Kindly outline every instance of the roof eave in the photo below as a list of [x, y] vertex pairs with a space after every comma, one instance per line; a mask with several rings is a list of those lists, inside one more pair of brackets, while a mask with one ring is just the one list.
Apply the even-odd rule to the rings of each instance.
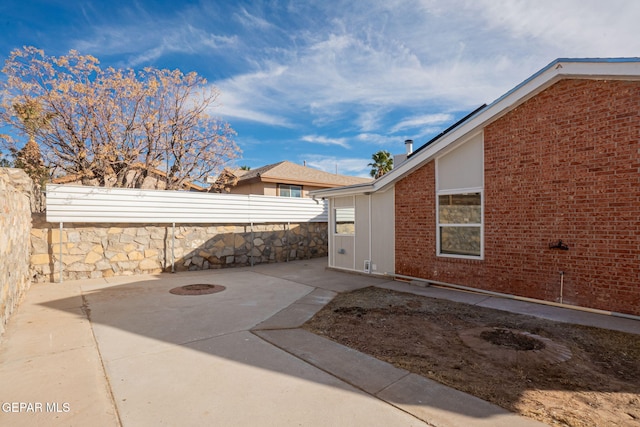
[[[306, 186], [329, 187], [339, 187], [347, 185], [334, 182], [326, 182], [310, 180], [298, 179], [294, 178], [272, 177], [268, 177], [262, 176], [260, 181], [265, 182], [283, 184], [301, 185]], [[347, 184], [350, 185], [359, 185], [357, 184]]]
[[375, 181], [371, 183], [358, 184], [317, 190], [310, 191], [309, 194], [312, 197], [334, 197], [361, 194], [375, 191], [375, 186], [374, 188]]

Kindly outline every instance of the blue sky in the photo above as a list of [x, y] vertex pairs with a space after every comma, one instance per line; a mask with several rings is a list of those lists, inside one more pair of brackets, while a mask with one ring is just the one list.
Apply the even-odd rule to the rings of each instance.
[[640, 57], [640, 2], [625, 0], [506, 0], [424, 0], [170, 1], [135, 0], [85, 1], [63, 0], [1, 0], [0, 5], [0, 61], [4, 61], [12, 49], [28, 45], [44, 49], [48, 55], [62, 55], [73, 49], [97, 57], [102, 65], [140, 69], [147, 66], [197, 72], [222, 91], [219, 106], [212, 112], [230, 123], [238, 133], [236, 141], [243, 152], [235, 165], [259, 166], [285, 160], [345, 174], [367, 176], [372, 154], [380, 149], [402, 154], [405, 139], [413, 139], [416, 148], [476, 107], [492, 101], [558, 57]]

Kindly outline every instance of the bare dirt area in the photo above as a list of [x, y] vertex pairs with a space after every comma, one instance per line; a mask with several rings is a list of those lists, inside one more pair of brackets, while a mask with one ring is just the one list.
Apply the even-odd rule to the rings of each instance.
[[513, 412], [556, 426], [640, 426], [640, 335], [567, 324], [502, 311], [371, 287], [339, 295], [303, 327], [308, 330], [397, 366], [491, 402]]

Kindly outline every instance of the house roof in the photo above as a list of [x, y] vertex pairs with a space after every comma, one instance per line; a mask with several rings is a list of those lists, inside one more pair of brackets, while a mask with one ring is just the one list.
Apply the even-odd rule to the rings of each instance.
[[371, 182], [372, 179], [329, 173], [311, 167], [303, 166], [287, 161], [283, 161], [247, 171], [238, 169], [233, 172], [238, 178], [238, 186], [246, 182], [253, 181], [270, 182], [287, 184], [308, 185], [326, 187], [336, 187]]
[[564, 79], [629, 80], [640, 80], [640, 58], [560, 58], [553, 61], [545, 67], [485, 107], [480, 107], [431, 140], [421, 146], [402, 163], [386, 174], [371, 183], [321, 190], [311, 192], [312, 197], [330, 197], [368, 193], [387, 190], [397, 181], [431, 160], [444, 150], [459, 142], [464, 142], [482, 129], [557, 82]]
[[[51, 179], [52, 184], [66, 184], [76, 182], [81, 180], [81, 175], [77, 174], [71, 174]], [[185, 181], [182, 185], [187, 189], [195, 191], [205, 191], [207, 189], [190, 181]], [[163, 179], [166, 179], [167, 173], [155, 168], [151, 168], [149, 172]], [[144, 168], [142, 164], [137, 164], [133, 166], [132, 170]]]

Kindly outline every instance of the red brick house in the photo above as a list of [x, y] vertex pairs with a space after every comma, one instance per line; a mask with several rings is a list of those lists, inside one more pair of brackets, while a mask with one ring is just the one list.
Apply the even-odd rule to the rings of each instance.
[[[546, 301], [640, 316], [640, 58], [618, 59], [558, 59], [491, 104], [477, 111], [418, 149], [390, 173], [370, 184], [314, 192], [314, 196], [329, 198], [334, 232], [330, 238], [330, 267], [381, 274], [387, 273]], [[350, 234], [338, 233], [337, 221], [347, 212], [352, 214], [354, 225]]]

